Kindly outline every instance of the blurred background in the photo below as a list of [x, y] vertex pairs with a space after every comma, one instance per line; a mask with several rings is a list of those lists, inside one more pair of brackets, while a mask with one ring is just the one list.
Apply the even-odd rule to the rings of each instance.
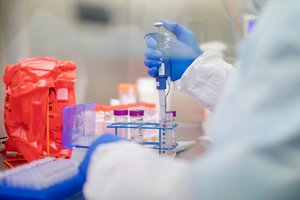
[[[144, 35], [155, 30], [151, 24], [162, 19], [167, 19], [180, 22], [195, 32], [198, 39], [203, 48], [214, 46], [224, 51], [225, 57], [234, 58], [233, 39], [231, 30], [225, 12], [223, 1], [219, 0], [150, 0], [67, 0], [21, 0], [0, 0], [0, 65], [2, 78], [6, 64], [13, 64], [27, 57], [35, 57], [50, 56], [60, 60], [74, 60], [77, 64], [77, 76], [76, 91], [77, 103], [92, 101], [99, 103], [108, 104], [111, 98], [118, 98], [117, 83], [135, 83], [138, 77], [147, 77], [147, 71], [143, 64], [145, 43], [144, 42]], [[170, 107], [177, 110], [178, 121], [196, 123], [201, 123], [201, 106], [188, 96], [173, 88], [169, 98]], [[0, 86], [0, 137], [6, 136], [3, 124], [3, 103], [5, 96], [5, 87], [2, 80]]]

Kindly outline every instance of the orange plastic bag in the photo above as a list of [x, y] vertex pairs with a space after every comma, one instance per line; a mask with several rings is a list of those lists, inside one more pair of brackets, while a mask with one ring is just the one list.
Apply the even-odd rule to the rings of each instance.
[[[4, 108], [4, 121], [8, 139], [5, 144], [6, 151], [16, 151], [22, 154], [26, 160], [31, 161], [39, 158], [48, 155], [49, 151], [51, 156], [55, 156], [59, 154], [66, 156], [70, 155], [70, 152], [63, 149], [61, 145], [62, 119], [62, 110], [63, 106], [75, 104], [75, 97], [74, 86], [76, 78], [76, 66], [74, 62], [70, 61], [57, 61], [53, 58], [46, 57], [44, 58], [31, 58], [23, 60], [14, 65], [7, 65], [3, 79], [6, 85], [6, 96]], [[59, 88], [64, 88], [65, 91], [63, 100], [58, 99], [58, 92], [60, 96]]]

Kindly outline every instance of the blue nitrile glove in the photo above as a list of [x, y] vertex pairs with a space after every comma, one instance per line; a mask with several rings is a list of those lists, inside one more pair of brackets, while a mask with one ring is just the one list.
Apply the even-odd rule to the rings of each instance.
[[121, 140], [120, 138], [112, 134], [108, 133], [107, 133], [98, 138], [92, 143], [87, 152], [84, 159], [80, 165], [79, 168], [80, 174], [81, 174], [86, 178], [88, 168], [91, 157], [93, 153], [98, 146], [99, 145], [103, 144], [108, 143], [119, 141]]
[[[171, 43], [170, 58], [172, 68], [171, 73], [171, 81], [175, 81], [181, 78], [182, 75], [191, 63], [199, 56], [203, 53], [200, 49], [197, 41], [193, 32], [180, 24], [175, 22], [171, 22], [166, 20], [162, 20], [163, 25], [165, 29], [173, 33], [176, 37], [176, 39], [173, 39]], [[162, 53], [158, 49], [158, 45], [154, 38], [150, 37], [146, 39], [146, 43], [147, 47], [145, 51], [145, 58], [144, 62], [148, 68], [148, 74], [153, 77], [158, 76], [158, 70], [161, 65], [161, 61]]]

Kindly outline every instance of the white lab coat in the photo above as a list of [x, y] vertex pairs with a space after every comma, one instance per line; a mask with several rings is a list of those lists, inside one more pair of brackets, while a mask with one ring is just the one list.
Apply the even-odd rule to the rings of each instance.
[[232, 66], [224, 61], [221, 53], [211, 50], [213, 51], [206, 51], [191, 64], [179, 80], [176, 81], [175, 84], [180, 90], [190, 95], [208, 109], [213, 111], [215, 107], [224, 88], [225, 84], [231, 75], [235, 70]]
[[[201, 68], [200, 63], [205, 66], [212, 60], [205, 61], [205, 54], [193, 63], [194, 67], [188, 69], [183, 76], [178, 86], [192, 95], [212, 109], [218, 101], [212, 124], [218, 124], [209, 129], [215, 136], [214, 146], [203, 156], [190, 163], [178, 160], [163, 159], [136, 144], [122, 142], [100, 145], [93, 154], [88, 172], [87, 181], [84, 187], [84, 194], [87, 199], [190, 199], [213, 200], [247, 200], [270, 199], [274, 200], [285, 199], [300, 199], [300, 83], [300, 0], [274, 0], [261, 16], [261, 20], [253, 33], [244, 44], [240, 52], [237, 64], [237, 70], [226, 87], [222, 97], [218, 100], [218, 93], [229, 73], [229, 65], [221, 61], [214, 73], [208, 72], [210, 80], [218, 80], [214, 77], [220, 77], [220, 82], [213, 83], [210, 87], [204, 87], [196, 81], [193, 83], [187, 79], [200, 80], [197, 72], [190, 72], [195, 68]], [[201, 91], [209, 91], [209, 97], [205, 96]], [[218, 88], [213, 91], [209, 88]], [[209, 101], [210, 96], [213, 102]]]

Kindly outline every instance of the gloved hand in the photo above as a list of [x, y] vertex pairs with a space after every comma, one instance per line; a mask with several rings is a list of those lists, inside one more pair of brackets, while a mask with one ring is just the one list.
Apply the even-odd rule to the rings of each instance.
[[[171, 81], [175, 81], [181, 78], [182, 75], [191, 63], [199, 56], [203, 53], [200, 49], [197, 41], [195, 37], [193, 32], [180, 24], [175, 22], [171, 22], [166, 20], [162, 20], [163, 25], [165, 29], [173, 33], [176, 37], [176, 39], [172, 39], [171, 43], [170, 58], [171, 65], [172, 67], [170, 77], [171, 75]], [[148, 74], [153, 77], [158, 75], [159, 68], [161, 65], [161, 61], [162, 53], [158, 49], [158, 45], [154, 38], [150, 37], [146, 39], [146, 43], [147, 47], [145, 51], [145, 58], [144, 63], [148, 68]]]
[[83, 161], [82, 162], [79, 167], [80, 174], [81, 174], [86, 178], [88, 168], [91, 157], [93, 153], [98, 146], [102, 144], [114, 142], [122, 140], [120, 138], [114, 135], [110, 134], [105, 134], [95, 140], [91, 145], [88, 150]]

